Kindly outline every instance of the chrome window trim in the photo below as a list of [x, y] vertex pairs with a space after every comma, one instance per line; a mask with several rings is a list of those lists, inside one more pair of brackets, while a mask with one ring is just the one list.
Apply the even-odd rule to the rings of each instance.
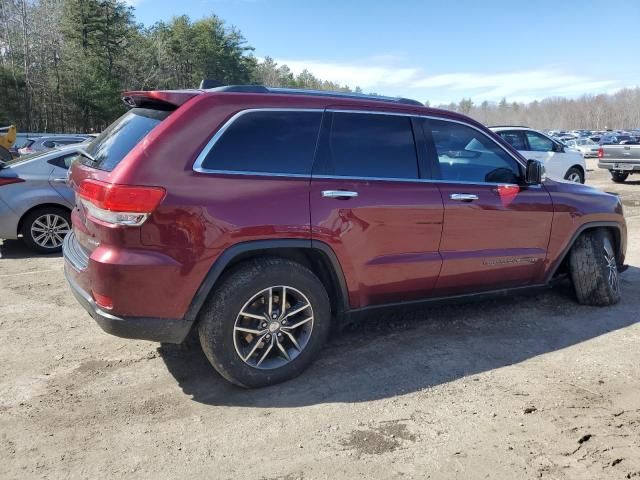
[[527, 168], [524, 164], [501, 144], [492, 139], [478, 127], [462, 121], [437, 116], [383, 111], [333, 108], [250, 108], [238, 112], [231, 116], [213, 136], [208, 142], [197, 157], [191, 170], [198, 173], [228, 175], [260, 176], [277, 177], [359, 180], [390, 181], [427, 183], [447, 183], [490, 186], [505, 185], [505, 183], [473, 182], [448, 180], [444, 179], [420, 179], [355, 176], [339, 176], [266, 172], [241, 171], [210, 169], [202, 167], [203, 162], [213, 147], [231, 125], [239, 118], [247, 114], [257, 112], [314, 112], [349, 113], [383, 115], [429, 119], [456, 123], [474, 129], [487, 138], [501, 149], [521, 166]]
[[387, 181], [396, 182], [427, 183], [438, 184], [447, 183], [467, 185], [492, 186], [517, 186], [517, 184], [513, 184], [502, 182], [482, 182], [464, 181], [435, 179], [410, 179], [386, 177], [368, 177], [348, 176], [350, 177], [331, 175], [313, 175], [312, 179], [346, 180], [367, 181]]
[[258, 172], [235, 171], [225, 170], [209, 169], [202, 167], [202, 165], [207, 156], [217, 142], [231, 125], [239, 118], [249, 113], [262, 112], [318, 112], [322, 113], [326, 110], [321, 108], [316, 109], [292, 108], [253, 108], [239, 111], [229, 118], [217, 132], [213, 136], [205, 146], [196, 159], [193, 166], [193, 171], [201, 173], [254, 175], [265, 176], [302, 177], [309, 178], [311, 174], [295, 174], [280, 172], [282, 173]]

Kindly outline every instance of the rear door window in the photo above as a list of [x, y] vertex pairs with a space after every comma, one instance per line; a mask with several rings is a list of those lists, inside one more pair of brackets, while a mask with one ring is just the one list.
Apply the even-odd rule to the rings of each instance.
[[198, 167], [209, 171], [286, 174], [299, 174], [310, 175], [323, 113], [319, 111], [247, 111], [234, 120], [221, 134]]
[[527, 148], [523, 133], [520, 131], [501, 131], [497, 132], [499, 136], [509, 143], [511, 146], [517, 150], [527, 150]]
[[415, 144], [410, 117], [387, 114], [333, 112], [327, 147], [323, 153], [323, 158], [314, 174], [322, 174], [349, 177], [412, 179], [418, 179], [418, 167]]
[[82, 162], [94, 168], [109, 171], [113, 170], [122, 160], [149, 132], [166, 118], [172, 112], [138, 108], [134, 108], [119, 118], [89, 144], [85, 150], [93, 160], [84, 157]]

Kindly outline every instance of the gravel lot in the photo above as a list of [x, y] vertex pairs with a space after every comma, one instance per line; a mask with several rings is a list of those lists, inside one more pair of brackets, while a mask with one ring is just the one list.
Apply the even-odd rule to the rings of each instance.
[[336, 336], [313, 367], [299, 378], [282, 385], [254, 391], [241, 390], [224, 382], [208, 365], [202, 353], [141, 341], [131, 341], [105, 335], [74, 300], [64, 280], [61, 257], [34, 257], [17, 241], [0, 242], [0, 478], [175, 478], [182, 476], [215, 478], [314, 479], [365, 478], [640, 479], [640, 181], [614, 185], [603, 170], [589, 173], [587, 182], [623, 196], [629, 229], [628, 271], [622, 275], [623, 301], [611, 309], [577, 306], [567, 283], [535, 295], [517, 296], [464, 305], [435, 307], [374, 317]]

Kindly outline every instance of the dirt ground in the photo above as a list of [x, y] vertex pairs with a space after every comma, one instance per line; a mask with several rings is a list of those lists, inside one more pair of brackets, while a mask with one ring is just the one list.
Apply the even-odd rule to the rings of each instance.
[[175, 478], [182, 477], [272, 479], [410, 478], [455, 479], [640, 479], [640, 180], [615, 186], [604, 171], [590, 172], [587, 182], [623, 196], [629, 229], [628, 271], [622, 275], [623, 300], [613, 308], [595, 308], [576, 305], [569, 284], [533, 295], [515, 296], [465, 305], [431, 307], [409, 312], [377, 315], [335, 337], [312, 368], [292, 382], [251, 392], [228, 385], [212, 370], [200, 351], [184, 352], [175, 347], [121, 339], [104, 334], [75, 301], [64, 282], [61, 257], [34, 257], [17, 241], [5, 241], [0, 248], [0, 478]]

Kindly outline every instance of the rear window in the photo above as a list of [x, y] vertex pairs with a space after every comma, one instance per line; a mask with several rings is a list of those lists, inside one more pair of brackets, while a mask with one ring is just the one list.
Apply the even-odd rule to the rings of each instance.
[[136, 108], [126, 113], [112, 124], [89, 144], [85, 150], [93, 159], [83, 158], [82, 162], [96, 169], [112, 171], [128, 153], [155, 127], [166, 118], [172, 112], [148, 109]]
[[243, 114], [229, 125], [203, 160], [200, 167], [209, 170], [252, 173], [310, 174], [323, 112], [307, 111], [255, 111]]

